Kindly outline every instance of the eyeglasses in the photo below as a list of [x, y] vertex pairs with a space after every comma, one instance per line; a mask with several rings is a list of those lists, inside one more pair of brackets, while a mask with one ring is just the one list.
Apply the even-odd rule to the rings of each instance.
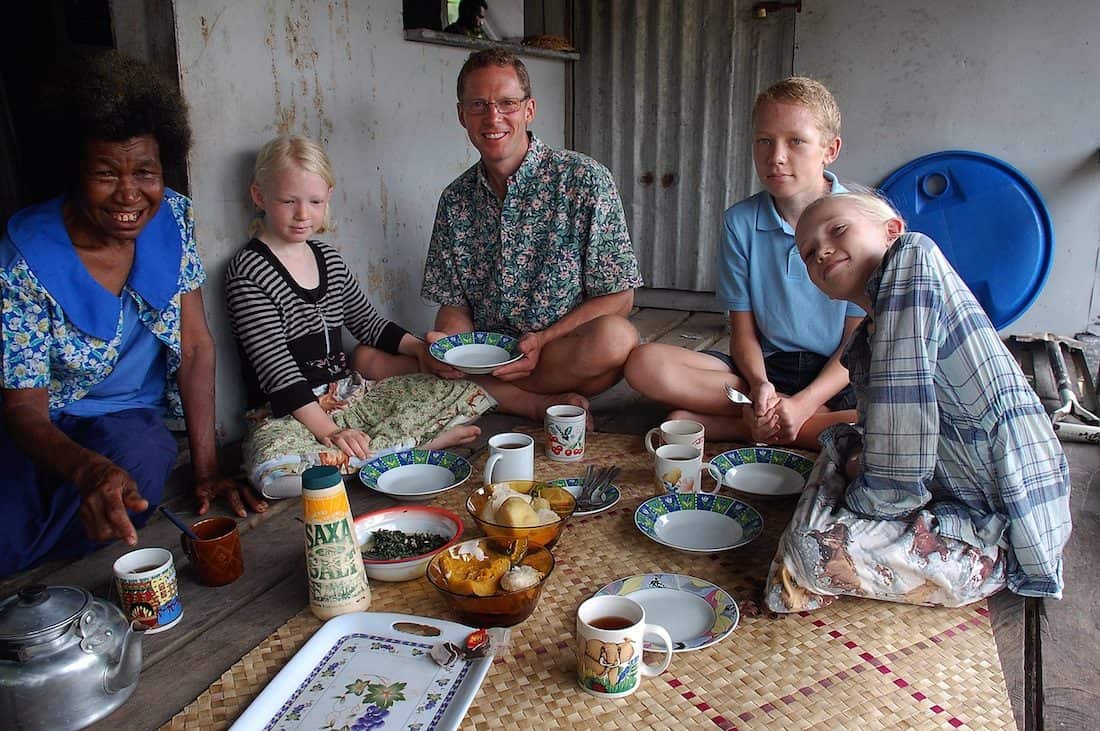
[[475, 115], [483, 115], [489, 112], [490, 107], [494, 107], [501, 115], [508, 115], [519, 111], [522, 106], [530, 97], [526, 97], [519, 99], [514, 99], [508, 98], [496, 100], [476, 99], [461, 102], [464, 109], [468, 114]]

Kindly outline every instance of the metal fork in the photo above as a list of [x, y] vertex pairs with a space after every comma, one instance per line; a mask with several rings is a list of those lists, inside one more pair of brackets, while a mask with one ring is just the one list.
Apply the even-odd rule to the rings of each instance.
[[725, 392], [727, 397], [732, 403], [739, 404], [752, 404], [751, 398], [750, 400], [748, 396], [733, 388], [730, 384], [725, 384]]
[[602, 501], [603, 491], [610, 485], [620, 472], [619, 468], [613, 466], [600, 471], [590, 485], [579, 493], [576, 501], [578, 510], [586, 510], [596, 508]]

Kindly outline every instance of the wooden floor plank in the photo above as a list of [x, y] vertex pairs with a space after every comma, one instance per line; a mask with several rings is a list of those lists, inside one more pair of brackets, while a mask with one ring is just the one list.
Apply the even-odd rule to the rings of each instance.
[[1100, 540], [1100, 450], [1094, 445], [1066, 442], [1065, 449], [1069, 461], [1072, 485], [1071, 498], [1073, 532], [1063, 558], [1065, 585], [1063, 599], [1045, 601], [1041, 626], [1042, 708], [1043, 729], [1100, 729], [1100, 664], [1097, 646], [1100, 641], [1100, 563], [1096, 559]]

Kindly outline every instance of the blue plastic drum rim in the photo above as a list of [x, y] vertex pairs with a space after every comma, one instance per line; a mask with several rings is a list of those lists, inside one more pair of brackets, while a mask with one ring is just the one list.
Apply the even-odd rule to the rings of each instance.
[[907, 228], [930, 236], [969, 286], [998, 330], [1012, 323], [1028, 310], [1041, 293], [1053, 264], [1054, 232], [1048, 209], [1033, 183], [1015, 167], [990, 155], [968, 150], [951, 150], [925, 155], [902, 166], [885, 179], [880, 188], [907, 221]]

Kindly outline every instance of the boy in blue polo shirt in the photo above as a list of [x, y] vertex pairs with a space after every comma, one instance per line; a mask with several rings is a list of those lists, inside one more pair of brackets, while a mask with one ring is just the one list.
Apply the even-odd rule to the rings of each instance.
[[[817, 448], [817, 435], [831, 424], [854, 421], [856, 415], [846, 370], [839, 360], [845, 343], [865, 314], [857, 306], [828, 299], [811, 282], [795, 245], [794, 230], [802, 210], [822, 195], [846, 190], [825, 167], [837, 158], [841, 146], [839, 109], [831, 93], [819, 81], [791, 76], [759, 94], [753, 109], [753, 160], [763, 191], [732, 206], [724, 216], [724, 241], [719, 253], [717, 299], [729, 313], [731, 332], [729, 354], [716, 351], [696, 352], [675, 346], [652, 343], [635, 348], [624, 371], [633, 389], [677, 409], [669, 416], [702, 422], [710, 439], [741, 440]], [[723, 387], [727, 384], [750, 397], [751, 406], [733, 406], [726, 398]]]

